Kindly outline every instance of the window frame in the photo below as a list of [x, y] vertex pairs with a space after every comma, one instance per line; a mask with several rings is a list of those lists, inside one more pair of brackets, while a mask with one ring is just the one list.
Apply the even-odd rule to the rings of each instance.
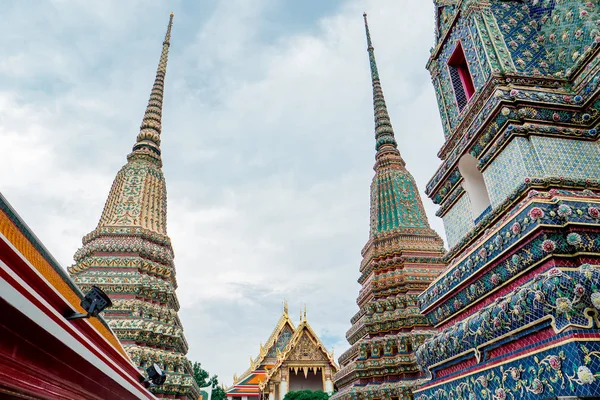
[[[456, 46], [452, 54], [449, 58], [446, 65], [455, 97], [455, 100], [460, 112], [464, 110], [469, 103], [475, 92], [476, 91], [473, 80], [466, 57], [461, 41], [458, 41]], [[461, 104], [455, 81], [453, 77], [453, 68], [456, 72], [461, 84], [462, 93], [465, 99], [464, 104]]]

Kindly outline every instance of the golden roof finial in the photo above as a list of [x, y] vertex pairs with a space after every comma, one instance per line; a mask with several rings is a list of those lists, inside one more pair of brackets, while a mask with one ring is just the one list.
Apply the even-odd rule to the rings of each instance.
[[285, 315], [286, 314], [287, 316], [288, 312], [288, 304], [287, 300], [284, 299], [283, 310]]
[[306, 302], [304, 305], [304, 320], [306, 323], [307, 319], [307, 313]]

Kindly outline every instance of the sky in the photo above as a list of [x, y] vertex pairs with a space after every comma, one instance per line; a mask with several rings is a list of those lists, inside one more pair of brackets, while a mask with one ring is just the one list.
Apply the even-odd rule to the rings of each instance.
[[369, 186], [373, 176], [374, 142], [372, 92], [362, 13], [367, 12], [384, 93], [401, 152], [420, 189], [432, 227], [444, 236], [442, 221], [434, 215], [437, 208], [424, 194], [424, 188], [441, 162], [436, 155], [444, 140], [434, 92], [425, 66], [434, 40], [433, 2], [406, 0], [238, 0], [208, 1], [108, 0], [92, 2], [79, 0], [19, 1], [3, 1], [0, 33], [0, 190], [64, 268], [70, 266], [83, 236], [95, 228], [113, 180], [134, 143], [152, 85], [170, 12], [175, 14], [167, 72], [161, 146], [168, 191], [168, 232], [174, 246], [181, 319], [190, 348], [188, 356], [229, 386], [234, 373], [246, 370], [280, 317], [285, 298], [295, 323], [305, 303], [309, 323], [338, 357], [348, 346], [344, 336], [357, 309], [360, 251], [369, 237]]

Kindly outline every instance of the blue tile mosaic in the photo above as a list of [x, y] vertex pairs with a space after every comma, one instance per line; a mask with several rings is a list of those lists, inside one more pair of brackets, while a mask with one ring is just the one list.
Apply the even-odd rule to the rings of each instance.
[[510, 193], [516, 189], [528, 177], [540, 175], [540, 167], [536, 154], [527, 138], [521, 137], [516, 137], [511, 141], [488, 167], [483, 172], [484, 178], [492, 207], [496, 207], [506, 199]]
[[470, 199], [467, 193], [465, 192], [449, 211], [444, 215], [443, 220], [444, 226], [449, 247], [453, 247], [466, 233], [474, 227], [473, 216], [472, 216]]
[[569, 178], [574, 179], [600, 179], [600, 143], [596, 142], [544, 137], [531, 137], [530, 140], [542, 166], [544, 175]]

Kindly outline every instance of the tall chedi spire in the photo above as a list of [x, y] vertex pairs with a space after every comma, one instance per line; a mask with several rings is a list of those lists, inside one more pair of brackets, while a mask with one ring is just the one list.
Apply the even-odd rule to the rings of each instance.
[[357, 299], [359, 310], [351, 320], [352, 326], [345, 336], [351, 347], [339, 357], [341, 369], [334, 377], [339, 392], [334, 395], [334, 399], [379, 398], [412, 399], [412, 390], [422, 376], [414, 359], [414, 350], [432, 333], [427, 321], [419, 312], [417, 297], [439, 273], [445, 267], [442, 258], [444, 254], [443, 241], [429, 225], [418, 189], [413, 177], [406, 169], [398, 148], [382, 89], [369, 29], [365, 12], [364, 18], [373, 89], [376, 149], [375, 175], [371, 185], [371, 210], [369, 239], [362, 251], [359, 282], [362, 286]]
[[118, 173], [114, 181], [97, 228], [83, 238], [83, 247], [76, 252], [74, 257], [76, 264], [69, 268], [69, 273], [84, 292], [88, 291], [92, 285], [100, 286], [112, 299], [113, 307], [105, 311], [104, 317], [122, 343], [134, 363], [142, 369], [157, 362], [168, 375], [165, 385], [151, 388], [158, 397], [186, 399], [197, 399], [200, 391], [193, 378], [192, 364], [185, 356], [188, 347], [178, 315], [179, 305], [175, 291], [177, 285], [175, 277], [174, 256], [166, 225], [167, 208], [166, 185], [163, 173], [160, 146], [161, 121], [164, 85], [173, 18], [171, 14], [153, 87], [136, 142], [131, 153], [127, 157], [127, 162]]

